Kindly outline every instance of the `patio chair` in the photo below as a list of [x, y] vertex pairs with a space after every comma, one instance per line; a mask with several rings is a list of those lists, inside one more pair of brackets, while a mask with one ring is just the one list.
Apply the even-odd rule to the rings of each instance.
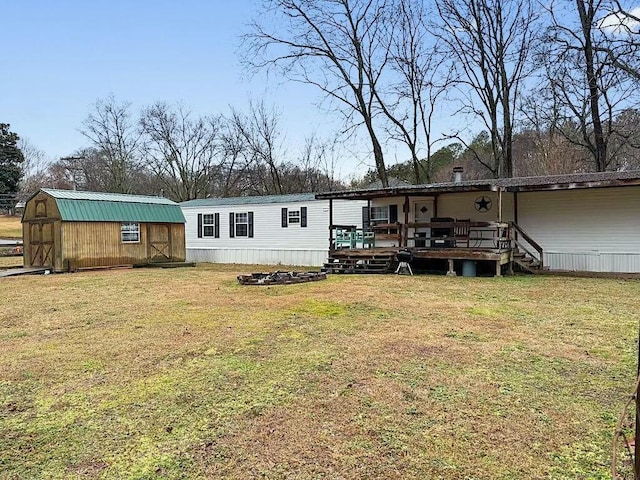
[[464, 219], [457, 219], [454, 225], [454, 236], [455, 246], [463, 246], [469, 248], [470, 234], [470, 218]]

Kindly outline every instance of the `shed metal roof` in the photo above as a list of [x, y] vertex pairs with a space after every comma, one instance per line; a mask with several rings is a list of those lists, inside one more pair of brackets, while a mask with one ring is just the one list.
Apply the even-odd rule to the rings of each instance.
[[312, 201], [316, 199], [315, 194], [311, 193], [302, 193], [298, 194], [274, 195], [218, 198], [196, 199], [180, 203], [180, 207], [224, 206], [260, 204], [285, 203], [290, 203]]
[[43, 192], [55, 198], [61, 217], [63, 221], [89, 221], [159, 223], [185, 223], [185, 218], [179, 205], [171, 200], [161, 197], [92, 192], [88, 192], [48, 189], [42, 189]]

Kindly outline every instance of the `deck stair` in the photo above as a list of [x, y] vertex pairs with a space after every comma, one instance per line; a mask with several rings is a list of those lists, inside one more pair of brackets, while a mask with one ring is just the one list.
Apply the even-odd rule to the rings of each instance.
[[395, 257], [395, 253], [375, 253], [365, 254], [345, 251], [345, 253], [334, 251], [329, 257], [328, 262], [324, 264], [323, 270], [329, 273], [361, 273], [381, 274], [393, 272], [397, 263]]
[[511, 228], [514, 235], [512, 249], [512, 256], [513, 266], [523, 272], [537, 274], [549, 270], [543, 265], [544, 254], [542, 246], [537, 243], [534, 239], [517, 224], [511, 221]]
[[543, 269], [537, 259], [533, 258], [529, 255], [517, 249], [513, 251], [513, 261], [514, 265], [523, 272], [536, 274], [541, 272]]

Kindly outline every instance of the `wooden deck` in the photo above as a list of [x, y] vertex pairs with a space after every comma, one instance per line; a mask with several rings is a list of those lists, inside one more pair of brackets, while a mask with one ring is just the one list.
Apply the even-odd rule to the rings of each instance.
[[439, 219], [441, 221], [375, 224], [366, 228], [344, 225], [331, 225], [330, 230], [330, 249], [329, 260], [325, 267], [328, 272], [339, 273], [387, 273], [394, 272], [398, 263], [397, 253], [405, 251], [416, 264], [426, 263], [430, 260], [442, 260], [447, 262], [447, 273], [455, 276], [455, 267], [460, 268], [460, 261], [482, 262], [486, 272], [486, 265], [491, 264], [496, 276], [501, 276], [504, 264], [508, 266], [507, 271], [511, 274], [515, 265], [519, 270], [536, 274], [544, 269], [544, 255], [542, 247], [514, 222], [482, 222], [469, 220]]
[[501, 276], [502, 265], [509, 265], [508, 272], [512, 272], [513, 251], [509, 248], [499, 249], [458, 247], [454, 248], [396, 247], [375, 247], [371, 248], [341, 249], [334, 249], [330, 251], [329, 260], [324, 268], [330, 273], [393, 273], [398, 263], [396, 257], [400, 251], [410, 252], [414, 260], [447, 260], [447, 275], [455, 275], [454, 261], [462, 260], [488, 262], [493, 264], [496, 276]]

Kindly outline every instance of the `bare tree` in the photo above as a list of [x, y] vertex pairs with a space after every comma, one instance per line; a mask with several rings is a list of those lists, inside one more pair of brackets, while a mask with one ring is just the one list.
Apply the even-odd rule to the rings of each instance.
[[21, 180], [20, 187], [17, 197], [20, 200], [25, 200], [39, 189], [46, 176], [47, 169], [51, 162], [47, 157], [46, 153], [39, 149], [28, 140], [24, 138], [20, 138], [18, 142], [18, 148], [22, 151], [24, 158], [22, 165], [22, 171], [23, 175]]
[[220, 117], [196, 117], [182, 105], [171, 107], [164, 103], [159, 102], [143, 111], [140, 121], [141, 132], [144, 136], [143, 150], [150, 168], [162, 183], [168, 196], [177, 201], [183, 201], [205, 197], [209, 190], [210, 180], [219, 174], [221, 159], [219, 147], [221, 121]]
[[300, 153], [299, 158], [296, 164], [300, 179], [298, 182], [299, 186], [297, 191], [304, 192], [321, 192], [339, 190], [344, 188], [343, 184], [335, 178], [335, 170], [340, 155], [339, 145], [335, 142], [324, 141], [314, 134], [305, 139], [305, 143]]
[[605, 19], [609, 18], [612, 6], [604, 0], [575, 0], [575, 8], [570, 8], [568, 4], [551, 4], [549, 8], [552, 24], [548, 29], [547, 38], [539, 58], [544, 59], [546, 83], [543, 87], [548, 90], [554, 104], [559, 105], [561, 132], [567, 139], [589, 153], [593, 170], [604, 171], [614, 167], [614, 156], [610, 148], [614, 137], [622, 138], [616, 132], [616, 117], [624, 110], [637, 105], [636, 87], [628, 72], [620, 68], [621, 56], [614, 60], [612, 51], [619, 51], [610, 35]]
[[464, 108], [482, 119], [490, 135], [492, 155], [489, 162], [478, 157], [479, 161], [497, 177], [513, 177], [513, 155], [512, 148], [514, 129], [515, 107], [523, 82], [529, 72], [530, 47], [534, 39], [535, 26], [538, 16], [530, 0], [442, 0], [436, 3], [442, 25], [436, 26], [435, 31], [441, 40], [457, 72], [456, 83], [463, 93]]
[[[390, 15], [392, 0], [265, 0], [261, 19], [251, 25], [251, 31], [244, 38], [248, 48], [245, 62], [250, 68], [263, 69], [276, 69], [288, 79], [312, 85], [339, 104], [349, 127], [353, 125], [364, 125], [370, 139], [377, 172], [382, 184], [386, 186], [388, 182], [383, 152], [374, 121], [377, 110], [375, 94], [382, 73], [387, 66], [389, 57], [387, 36], [394, 22]], [[269, 25], [269, 20], [275, 20], [275, 25]]]
[[609, 62], [636, 82], [640, 82], [640, 8], [632, 9], [623, 5], [619, 0], [613, 0], [604, 4], [605, 16], [598, 22], [598, 28], [607, 34], [608, 40], [605, 44], [599, 43], [594, 47], [597, 51], [605, 53]]
[[[443, 68], [444, 57], [438, 53], [436, 38], [431, 35], [427, 25], [428, 12], [423, 3], [412, 0], [398, 0], [396, 17], [397, 25], [389, 37], [391, 62], [390, 69], [395, 79], [388, 91], [382, 92], [382, 87], [374, 91], [376, 99], [392, 127], [391, 138], [398, 140], [406, 145], [410, 153], [414, 181], [420, 184], [423, 180], [430, 181], [432, 172], [430, 160], [434, 142], [432, 132], [433, 120], [437, 101], [446, 91], [451, 81], [451, 68]], [[419, 160], [422, 155], [426, 161]]]
[[249, 162], [252, 166], [254, 171], [263, 169], [267, 175], [261, 175], [256, 178], [262, 185], [263, 194], [283, 194], [283, 184], [280, 169], [281, 159], [283, 155], [281, 133], [279, 126], [279, 119], [280, 115], [275, 108], [268, 109], [263, 102], [249, 102], [249, 112], [246, 114], [232, 108], [231, 114], [228, 120], [236, 133], [244, 143], [245, 153], [249, 158]]
[[112, 94], [105, 99], [97, 100], [93, 106], [94, 110], [83, 122], [80, 132], [91, 141], [93, 148], [102, 152], [106, 170], [109, 176], [108, 183], [105, 188], [108, 192], [130, 193], [132, 189], [131, 179], [133, 178], [133, 173], [139, 166], [140, 133], [132, 119], [131, 104], [127, 102], [118, 102]]

